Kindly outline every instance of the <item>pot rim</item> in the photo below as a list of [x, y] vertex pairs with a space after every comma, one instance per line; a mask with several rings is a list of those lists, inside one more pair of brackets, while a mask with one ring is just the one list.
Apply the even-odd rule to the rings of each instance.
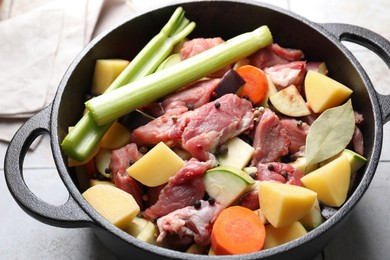
[[[323, 26], [288, 10], [265, 3], [261, 3], [253, 0], [213, 0], [212, 2], [231, 2], [259, 7], [271, 10], [291, 17], [301, 22], [310, 27], [330, 41], [339, 48], [344, 55], [349, 59], [363, 81], [368, 92], [373, 110], [375, 129], [374, 140], [372, 150], [368, 158], [368, 162], [363, 177], [353, 193], [344, 204], [333, 216], [318, 227], [302, 237], [277, 247], [245, 255], [228, 256], [229, 259], [251, 259], [267, 257], [283, 253], [304, 245], [304, 244], [325, 234], [337, 224], [345, 219], [362, 197], [368, 188], [374, 176], [378, 164], [381, 151], [383, 134], [381, 114], [378, 108], [380, 105], [376, 93], [368, 76], [360, 64], [350, 51], [332, 34]], [[51, 146], [55, 161], [59, 174], [69, 193], [75, 200], [86, 214], [92, 219], [91, 226], [101, 228], [110, 232], [121, 239], [138, 247], [142, 250], [158, 254], [164, 257], [194, 259], [210, 259], [210, 256], [202, 255], [193, 255], [156, 246], [145, 243], [135, 238], [111, 224], [93, 209], [93, 208], [83, 197], [72, 180], [68, 173], [65, 157], [61, 152], [60, 141], [57, 131], [50, 131]], [[129, 18], [101, 33], [88, 44], [83, 49], [77, 56], [71, 64], [64, 75], [59, 85], [52, 104], [50, 123], [50, 128], [54, 130], [58, 130], [58, 122], [59, 110], [63, 93], [67, 85], [68, 80], [79, 63], [83, 58], [100, 40], [109, 35], [111, 31], [125, 24], [138, 17], [146, 15], [162, 8], [172, 8], [176, 6], [206, 1], [194, 0], [189, 1], [181, 0], [179, 1], [172, 1], [165, 4], [156, 6], [130, 16]]]

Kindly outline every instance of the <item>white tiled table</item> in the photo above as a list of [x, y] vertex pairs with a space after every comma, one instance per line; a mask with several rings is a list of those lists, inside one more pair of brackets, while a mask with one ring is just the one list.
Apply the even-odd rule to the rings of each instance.
[[[3, 159], [7, 145], [0, 142], [0, 203], [1, 207], [0, 220], [0, 259], [107, 259], [115, 259], [112, 255], [94, 235], [89, 229], [65, 229], [53, 227], [39, 222], [29, 216], [19, 208], [9, 193], [6, 187], [3, 174]], [[390, 259], [390, 245], [389, 241], [390, 227], [388, 220], [390, 216], [390, 179], [389, 175], [390, 161], [390, 124], [384, 126], [384, 142], [381, 159], [375, 176], [368, 191], [352, 213], [348, 221], [336, 237], [315, 260], [374, 259]], [[302, 15], [315, 22], [340, 22], [360, 25], [379, 33], [390, 40], [390, 1], [384, 0], [373, 0], [369, 1], [357, 0], [340, 1], [336, 0], [307, 1], [302, 0], [269, 0], [269, 2]], [[38, 196], [47, 201], [59, 205], [67, 199], [67, 193], [58, 176], [51, 155], [48, 137], [46, 136], [35, 151], [28, 154], [24, 164], [26, 180], [29, 186]], [[390, 94], [390, 71], [374, 54], [362, 47], [348, 44], [371, 78], [374, 85], [381, 94]]]

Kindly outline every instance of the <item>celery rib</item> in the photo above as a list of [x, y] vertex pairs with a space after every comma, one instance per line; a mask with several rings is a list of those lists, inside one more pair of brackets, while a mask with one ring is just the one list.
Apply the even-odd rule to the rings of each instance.
[[[129, 83], [140, 79], [154, 72], [162, 61], [166, 59], [176, 44], [190, 34], [195, 27], [195, 23], [191, 22], [185, 18], [183, 7], [178, 7], [158, 34], [151, 39], [122, 72], [112, 83], [107, 89], [102, 96], [106, 95], [111, 92]], [[72, 130], [65, 137], [61, 144], [62, 151], [68, 156], [78, 161], [82, 161], [88, 158], [103, 136], [111, 126], [115, 120], [109, 121], [101, 125], [96, 124], [90, 112], [87, 112], [77, 123]]]
[[85, 104], [94, 119], [98, 125], [103, 125], [120, 117], [140, 107], [166, 95], [194, 81], [210, 74], [237, 60], [248, 56], [258, 50], [272, 43], [272, 36], [268, 26], [262, 26], [254, 31], [242, 34], [231, 39], [226, 42], [201, 53], [163, 70], [154, 73], [139, 80], [135, 81], [107, 94], [88, 101]]

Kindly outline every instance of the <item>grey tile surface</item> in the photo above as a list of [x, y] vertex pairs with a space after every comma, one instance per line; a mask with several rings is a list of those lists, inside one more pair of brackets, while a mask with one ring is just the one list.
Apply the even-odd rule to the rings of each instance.
[[[43, 224], [34, 219], [21, 210], [10, 195], [5, 184], [3, 173], [3, 160], [0, 160], [0, 201], [2, 208], [1, 212], [0, 239], [0, 259], [114, 259], [110, 253], [89, 229], [62, 229]], [[388, 221], [390, 214], [390, 177], [389, 173], [390, 163], [390, 124], [385, 124], [384, 129], [384, 142], [381, 159], [375, 176], [367, 192], [355, 209], [346, 223], [335, 238], [324, 250], [322, 256], [318, 256], [315, 260], [374, 259], [390, 259], [390, 250], [389, 243], [390, 225]], [[294, 0], [268, 0], [267, 2], [295, 12], [313, 21], [321, 23], [333, 22], [354, 24], [365, 27], [378, 33], [390, 40], [390, 1], [384, 0], [373, 0], [369, 1], [357, 0], [320, 0], [316, 1]], [[24, 164], [26, 181], [31, 190], [42, 199], [54, 204], [60, 204], [67, 200], [68, 194], [56, 172], [47, 135], [36, 150], [28, 154]], [[377, 91], [383, 94], [390, 94], [390, 77], [389, 68], [372, 52], [360, 46], [352, 44], [347, 44], [369, 75]], [[6, 144], [0, 142], [0, 158], [4, 158], [6, 148]]]

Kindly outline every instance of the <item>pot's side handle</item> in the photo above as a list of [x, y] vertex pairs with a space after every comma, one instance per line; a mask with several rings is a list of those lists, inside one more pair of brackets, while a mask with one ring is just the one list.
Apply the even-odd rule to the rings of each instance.
[[24, 180], [23, 173], [23, 165], [24, 159], [29, 148], [33, 141], [39, 136], [50, 132], [50, 118], [51, 106], [48, 106], [28, 120], [15, 134], [8, 147], [5, 158], [4, 165], [5, 180], [12, 195], [21, 208], [30, 215], [40, 221], [54, 226], [65, 227], [86, 227], [91, 225], [92, 221], [86, 213], [81, 208], [71, 195], [63, 205], [52, 205], [40, 199], [29, 189]]
[[[338, 38], [339, 41], [343, 40], [353, 42], [365, 47], [376, 53], [386, 64], [390, 69], [390, 43], [388, 40], [376, 33], [367, 29], [357, 26], [348, 24], [332, 23], [321, 24], [328, 31]], [[390, 95], [383, 95], [379, 93], [376, 93], [382, 110], [382, 123], [384, 124], [390, 120]]]

